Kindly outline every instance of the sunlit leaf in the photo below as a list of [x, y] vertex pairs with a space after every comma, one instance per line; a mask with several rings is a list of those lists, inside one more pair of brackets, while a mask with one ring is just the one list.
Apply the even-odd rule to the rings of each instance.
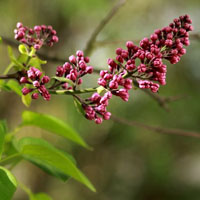
[[36, 51], [36, 49], [32, 47], [31, 48], [29, 55], [31, 57], [35, 55]]
[[23, 104], [27, 107], [29, 107], [31, 104], [32, 98], [30, 93], [26, 95], [22, 95], [21, 99], [22, 97], [22, 100]]
[[28, 55], [29, 53], [29, 52], [27, 48], [24, 44], [20, 44], [18, 48], [19, 52], [22, 54]]
[[97, 93], [101, 94], [101, 92], [102, 92], [106, 89], [102, 86], [98, 86], [100, 87], [97, 87]]

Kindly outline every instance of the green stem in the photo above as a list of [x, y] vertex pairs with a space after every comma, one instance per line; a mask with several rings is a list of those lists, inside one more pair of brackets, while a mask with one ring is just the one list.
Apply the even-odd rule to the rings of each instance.
[[19, 153], [17, 153], [12, 155], [8, 157], [6, 157], [6, 158], [1, 160], [0, 163], [0, 165], [4, 166], [5, 165], [15, 162], [19, 159], [21, 158], [21, 154]]
[[30, 197], [34, 196], [33, 195], [32, 191], [25, 185], [21, 182], [18, 180], [17, 180], [19, 187]]
[[97, 88], [87, 88], [89, 89], [75, 90], [51, 90], [49, 91], [51, 95], [52, 94], [63, 95], [68, 95], [81, 94], [88, 93], [97, 92]]

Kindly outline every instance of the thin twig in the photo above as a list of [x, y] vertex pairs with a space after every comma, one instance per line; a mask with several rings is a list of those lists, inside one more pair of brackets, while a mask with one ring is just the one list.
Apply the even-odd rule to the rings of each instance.
[[191, 131], [186, 131], [181, 129], [165, 128], [157, 126], [155, 126], [147, 125], [137, 121], [130, 121], [125, 119], [119, 118], [115, 116], [112, 115], [111, 119], [116, 122], [119, 123], [124, 124], [130, 126], [136, 126], [147, 130], [152, 131], [159, 133], [166, 134], [170, 134], [183, 136], [187, 136], [191, 137], [200, 138], [200, 134], [199, 132]]
[[[159, 93], [154, 93], [152, 92], [148, 89], [142, 89], [143, 92], [147, 94], [155, 100], [162, 108], [168, 112], [170, 111], [169, 104], [171, 102], [176, 101], [182, 99], [186, 97], [186, 95], [180, 95], [167, 97], [163, 97], [158, 94]], [[134, 79], [133, 80], [134, 86], [138, 88], [139, 88], [138, 82]]]
[[93, 46], [95, 42], [98, 35], [113, 17], [117, 12], [119, 9], [120, 8], [126, 3], [126, 0], [119, 0], [119, 1], [110, 11], [105, 17], [99, 24], [94, 31], [91, 36], [88, 42], [84, 52], [85, 52], [86, 55], [90, 55], [93, 49]]
[[82, 94], [96, 92], [97, 90], [97, 88], [86, 88], [88, 89], [74, 90], [50, 90], [48, 91], [52, 94], [61, 95], [67, 95]]

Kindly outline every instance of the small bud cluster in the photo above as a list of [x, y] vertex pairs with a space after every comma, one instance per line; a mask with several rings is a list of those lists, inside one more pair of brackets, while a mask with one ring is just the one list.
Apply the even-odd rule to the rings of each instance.
[[[82, 51], [78, 50], [76, 53], [76, 56], [72, 55], [69, 58], [69, 62], [64, 63], [62, 66], [58, 66], [56, 72], [56, 76], [61, 77], [65, 76], [64, 77], [72, 81], [73, 82], [73, 86], [80, 85], [83, 81], [82, 82], [82, 77], [87, 74], [92, 74], [93, 70], [93, 68], [92, 66], [88, 66], [89, 60], [89, 58], [88, 57], [84, 57], [84, 53]], [[62, 84], [62, 87], [67, 90], [73, 89], [72, 87], [67, 84], [69, 83], [66, 83]]]
[[26, 76], [21, 77], [20, 82], [22, 84], [29, 84], [32, 86], [30, 87], [24, 87], [22, 90], [23, 95], [27, 95], [27, 94], [32, 92], [32, 99], [37, 99], [39, 96], [38, 91], [44, 99], [48, 101], [49, 101], [51, 96], [50, 95], [48, 91], [45, 86], [45, 84], [49, 82], [50, 80], [51, 79], [47, 76], [43, 76], [42, 78], [42, 72], [38, 69], [34, 67], [30, 67], [30, 68], [27, 72]]
[[[122, 100], [127, 101], [128, 101], [129, 97], [128, 89], [129, 91], [132, 87], [132, 80], [127, 78], [125, 78], [126, 72], [126, 70], [118, 64], [112, 59], [108, 59], [109, 71], [107, 70], [102, 70], [100, 73], [101, 78], [98, 79], [98, 84], [104, 87], [110, 91], [114, 95], [119, 96]], [[118, 87], [122, 86], [121, 87], [121, 88]]]
[[103, 119], [106, 120], [110, 119], [111, 113], [109, 112], [107, 112], [106, 107], [108, 106], [108, 102], [110, 98], [111, 100], [112, 94], [111, 92], [107, 92], [103, 95], [105, 96], [101, 96], [97, 93], [95, 93], [89, 98], [85, 100], [91, 102], [88, 104], [82, 104], [83, 108], [85, 111], [85, 117], [89, 120], [94, 120], [96, 124], [101, 124], [103, 121]]
[[51, 46], [49, 47], [53, 46], [53, 44], [58, 42], [58, 38], [56, 34], [56, 31], [51, 27], [53, 26], [40, 25], [42, 26], [34, 26], [34, 28], [29, 28], [23, 25], [22, 23], [18, 22], [15, 30], [14, 31], [15, 35], [15, 39], [29, 46], [29, 47], [33, 47], [37, 50], [38, 50], [44, 45]]

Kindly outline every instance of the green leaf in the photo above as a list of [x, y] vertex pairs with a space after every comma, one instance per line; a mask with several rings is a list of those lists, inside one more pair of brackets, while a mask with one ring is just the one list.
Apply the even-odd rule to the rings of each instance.
[[0, 121], [0, 161], [1, 159], [1, 154], [2, 156], [4, 142], [6, 131], [6, 122], [4, 121]]
[[18, 61], [18, 62], [26, 64], [24, 63], [27, 63], [28, 57], [29, 59], [28, 55], [22, 54], [20, 54], [17, 59]]
[[95, 191], [94, 187], [84, 174], [78, 169], [70, 158], [65, 154], [57, 149], [47, 142], [41, 139], [35, 138], [24, 138], [19, 141], [19, 146], [20, 152], [24, 158], [33, 162], [35, 162], [39, 165], [47, 167], [49, 169], [54, 169], [51, 171], [55, 172], [62, 173], [72, 177], [76, 180], [87, 186], [87, 187], [93, 191]]
[[29, 107], [31, 104], [32, 98], [30, 93], [26, 95], [22, 95], [21, 99], [22, 97], [22, 100], [23, 104], [27, 107]]
[[96, 88], [97, 90], [98, 95], [99, 94], [105, 90], [106, 89], [102, 86], [100, 86]]
[[90, 148], [79, 135], [73, 128], [63, 121], [57, 118], [50, 115], [47, 115], [33, 112], [29, 111], [24, 111], [22, 115], [22, 120], [23, 118], [22, 125], [23, 126], [27, 126], [29, 125], [36, 126], [43, 129], [53, 133], [57, 135], [62, 136], [73, 141], [74, 142], [80, 145], [89, 149]]
[[7, 84], [4, 80], [0, 80], [0, 89], [7, 91], [11, 91], [10, 90], [9, 86], [8, 88], [6, 84]]
[[74, 99], [74, 104], [79, 113], [83, 115], [84, 116], [85, 116], [85, 112], [83, 108], [81, 103], [75, 98]]
[[1, 167], [0, 168], [0, 194], [1, 200], [11, 200], [14, 193], [15, 193], [17, 186], [17, 182], [15, 178], [10, 171], [5, 168]]
[[[70, 177], [58, 169], [52, 166], [47, 163], [41, 162], [41, 160], [39, 159], [34, 158], [26, 155], [22, 156], [27, 160], [31, 162], [40, 168], [47, 173], [56, 177], [64, 181], [68, 180]], [[42, 139], [37, 138], [25, 137], [26, 138], [22, 138], [19, 142], [15, 144], [15, 146], [20, 154], [23, 149], [23, 146], [28, 145], [36, 145], [43, 146], [54, 151], [60, 151], [54, 147], [44, 140]], [[75, 164], [77, 164], [76, 163], [73, 157], [65, 152], [64, 154]]]
[[28, 55], [29, 53], [29, 52], [27, 48], [24, 44], [20, 44], [18, 48], [19, 52], [22, 54]]
[[8, 74], [9, 71], [14, 67], [14, 63], [12, 61], [6, 68], [4, 71], [3, 75], [4, 73], [4, 75]]
[[30, 57], [34, 56], [36, 52], [36, 49], [32, 47], [31, 46], [31, 50], [29, 54]]
[[14, 68], [18, 71], [23, 69], [24, 68], [23, 64], [18, 61], [14, 55], [12, 48], [9, 46], [8, 47], [8, 52], [10, 59], [14, 64]]
[[21, 89], [22, 89], [21, 85], [17, 82], [13, 80], [9, 80], [6, 84], [6, 86], [12, 90], [13, 91], [20, 96], [22, 96], [22, 94]]
[[46, 194], [44, 193], [40, 193], [36, 194], [33, 194], [30, 199], [31, 200], [52, 200], [52, 198]]
[[52, 78], [57, 80], [61, 82], [70, 83], [68, 84], [74, 85], [73, 81], [72, 81], [69, 79], [63, 77], [59, 77], [56, 76], [52, 77]]
[[2, 42], [2, 37], [0, 37], [0, 45]]
[[32, 57], [29, 62], [29, 65], [32, 66], [33, 66], [41, 70], [41, 66], [42, 64], [46, 64], [47, 62], [48, 61], [44, 61], [35, 56], [36, 57]]

